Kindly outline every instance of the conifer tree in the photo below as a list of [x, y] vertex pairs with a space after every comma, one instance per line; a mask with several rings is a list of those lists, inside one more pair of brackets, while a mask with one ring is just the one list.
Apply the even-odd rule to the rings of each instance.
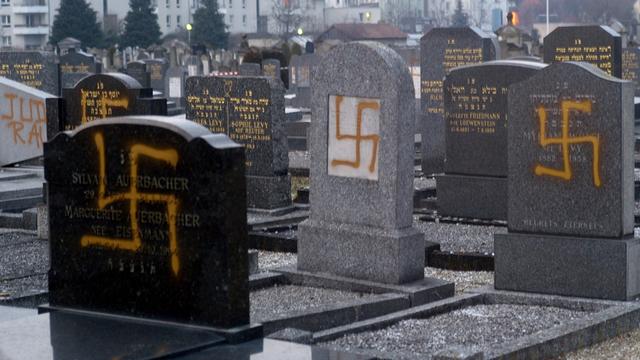
[[193, 17], [193, 28], [191, 36], [194, 43], [201, 43], [212, 49], [220, 48], [226, 48], [229, 34], [226, 30], [223, 15], [219, 13], [217, 0], [203, 0], [202, 2], [203, 6], [196, 11]]
[[65, 38], [72, 37], [81, 41], [83, 47], [102, 47], [103, 33], [97, 21], [97, 14], [85, 0], [62, 0], [58, 12], [55, 16], [52, 28], [52, 32], [49, 42], [54, 45]]
[[157, 15], [153, 11], [151, 4], [151, 0], [129, 0], [130, 9], [125, 18], [125, 27], [124, 32], [121, 37], [121, 47], [139, 47], [146, 48], [160, 40], [161, 33]]
[[452, 26], [457, 27], [465, 27], [469, 25], [468, 22], [468, 17], [467, 13], [463, 10], [462, 0], [458, 0], [456, 6], [456, 8], [451, 20]]

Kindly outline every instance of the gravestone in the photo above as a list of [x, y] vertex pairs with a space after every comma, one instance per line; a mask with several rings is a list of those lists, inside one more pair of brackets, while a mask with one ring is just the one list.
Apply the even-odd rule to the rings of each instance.
[[572, 61], [586, 62], [596, 66], [610, 75], [620, 78], [622, 77], [622, 45], [621, 36], [608, 26], [602, 26], [595, 25], [591, 26], [576, 26], [558, 27], [544, 38], [544, 63], [550, 63]]
[[127, 74], [136, 80], [145, 88], [150, 88], [150, 74], [147, 70], [147, 66], [145, 62], [138, 60], [139, 61], [128, 62], [126, 70], [126, 74]]
[[249, 321], [249, 301], [247, 251], [244, 160], [243, 148], [222, 134], [212, 134], [205, 128], [190, 121], [157, 117], [121, 117], [85, 124], [74, 131], [61, 133], [45, 145], [45, 176], [48, 186], [50, 241], [49, 302], [53, 308], [72, 308], [224, 328], [247, 325]]
[[176, 103], [178, 107], [185, 107], [185, 82], [188, 76], [187, 70], [181, 66], [172, 66], [167, 69], [165, 76], [165, 84], [166, 96], [168, 101], [172, 101]]
[[421, 136], [422, 170], [425, 175], [440, 173], [444, 172], [445, 142], [445, 130], [443, 92], [443, 80], [446, 74], [455, 67], [480, 63], [497, 59], [500, 53], [494, 37], [475, 27], [466, 27], [462, 28], [434, 28], [421, 38], [421, 91], [422, 125], [420, 130]]
[[508, 169], [509, 181], [508, 234], [495, 234], [495, 287], [499, 289], [618, 300], [629, 300], [640, 293], [640, 240], [634, 238], [633, 88], [632, 83], [610, 76], [588, 63], [563, 62], [550, 65], [529, 79], [509, 87]]
[[262, 72], [264, 76], [268, 76], [273, 77], [279, 79], [281, 79], [281, 68], [280, 61], [277, 59], [266, 59], [262, 61]]
[[62, 118], [64, 109], [60, 98], [9, 79], [0, 77], [0, 166], [11, 164], [42, 156], [43, 152], [43, 143], [55, 134]]
[[633, 82], [635, 90], [635, 95], [640, 97], [640, 48], [636, 47], [629, 47], [622, 50], [622, 78]]
[[33, 51], [2, 51], [0, 54], [0, 76], [13, 80], [54, 95], [60, 95], [60, 79], [58, 63], [56, 55], [52, 53]]
[[150, 88], [143, 88], [140, 83], [128, 75], [119, 73], [108, 73], [104, 74], [96, 74], [86, 77], [76, 84], [74, 88], [62, 89], [66, 107], [66, 117], [60, 129], [71, 130], [92, 120], [129, 115], [167, 115], [167, 104], [165, 98], [154, 98]]
[[188, 56], [185, 63], [186, 63], [187, 70], [188, 76], [201, 76], [203, 73], [203, 68], [201, 60], [200, 62], [200, 57], [195, 55], [191, 55], [189, 56]]
[[288, 173], [288, 152], [287, 139], [284, 129], [285, 119], [284, 96], [284, 88], [281, 81], [267, 77], [191, 77], [187, 80], [186, 91], [187, 97], [186, 118], [205, 126], [214, 133], [225, 133], [233, 140], [245, 146], [246, 152], [247, 190], [248, 207], [254, 210], [280, 213], [291, 209], [290, 180]]
[[314, 68], [318, 65], [320, 58], [315, 54], [305, 54], [292, 58], [292, 75], [295, 80], [294, 85], [296, 97], [293, 102], [294, 107], [307, 108], [311, 108], [312, 102], [311, 94], [312, 88], [312, 73]]
[[444, 83], [444, 105], [446, 156], [444, 167], [445, 174], [436, 176], [438, 213], [447, 216], [500, 220], [507, 220], [507, 159], [508, 87], [512, 84], [522, 81], [534, 75], [546, 65], [540, 63], [505, 60], [454, 68], [446, 77]]
[[310, 218], [299, 225], [298, 242], [298, 270], [324, 273], [384, 283], [399, 284], [424, 279], [424, 235], [412, 226], [414, 117], [415, 113], [413, 84], [406, 64], [398, 54], [382, 44], [373, 42], [353, 42], [336, 46], [324, 57], [313, 73], [313, 104], [310, 134], [310, 152], [311, 158], [310, 177], [313, 188], [310, 195], [311, 211]]
[[93, 74], [102, 72], [102, 64], [95, 59], [95, 56], [75, 49], [69, 49], [67, 54], [60, 56], [60, 66], [61, 88], [68, 88], [72, 87], [80, 80], [86, 76]]
[[261, 76], [262, 74], [262, 70], [260, 64], [252, 63], [243, 63], [238, 66], [238, 72], [240, 76]]
[[143, 61], [147, 64], [147, 70], [149, 74], [150, 80], [150, 86], [153, 90], [162, 93], [166, 98], [165, 89], [165, 74], [168, 68], [168, 62], [164, 59], [148, 59]]

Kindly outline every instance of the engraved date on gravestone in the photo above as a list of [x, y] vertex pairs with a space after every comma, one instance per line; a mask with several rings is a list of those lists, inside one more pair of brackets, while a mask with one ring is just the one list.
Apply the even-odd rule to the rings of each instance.
[[357, 178], [378, 181], [378, 153], [380, 138], [380, 99], [350, 97], [331, 95], [329, 101], [328, 174], [334, 176]]

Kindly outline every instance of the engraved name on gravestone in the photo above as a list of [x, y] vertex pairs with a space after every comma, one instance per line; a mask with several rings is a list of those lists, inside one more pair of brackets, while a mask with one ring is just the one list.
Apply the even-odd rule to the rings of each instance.
[[58, 61], [56, 55], [52, 53], [33, 51], [2, 51], [0, 54], [0, 76], [8, 78], [34, 88], [56, 95], [60, 94], [60, 85]]
[[55, 96], [6, 78], [0, 78], [0, 166], [6, 165], [42, 156], [43, 152], [43, 143], [56, 133], [61, 120], [63, 107], [61, 99]]
[[635, 90], [635, 95], [640, 97], [640, 48], [635, 47], [624, 48], [622, 54], [622, 78], [633, 82]]
[[243, 225], [246, 221], [244, 159], [242, 147], [221, 134], [212, 134], [205, 128], [190, 121], [157, 117], [121, 117], [86, 124], [73, 131], [61, 133], [45, 145], [45, 177], [47, 182], [50, 229], [51, 267], [49, 273], [49, 300], [51, 306], [98, 311], [218, 327], [233, 327], [249, 324], [249, 300], [247, 254], [247, 233]]
[[588, 64], [580, 63], [560, 63], [546, 68], [530, 79], [509, 87], [509, 216], [508, 223], [510, 231], [521, 232], [618, 238], [633, 233], [633, 84], [609, 76]]
[[288, 174], [288, 150], [286, 134], [284, 132], [285, 112], [284, 107], [284, 87], [280, 80], [268, 77], [191, 77], [187, 80], [186, 89], [187, 97], [186, 118], [205, 126], [213, 132], [226, 134], [233, 140], [245, 146], [246, 150], [246, 164], [249, 207], [259, 209], [277, 209], [291, 206], [290, 187], [290, 178]]
[[586, 62], [594, 65], [610, 75], [620, 78], [622, 77], [622, 43], [621, 36], [608, 26], [578, 26], [558, 27], [544, 38], [544, 62], [550, 64], [550, 63], [570, 61], [579, 62]]
[[444, 215], [475, 218], [507, 220], [507, 159], [508, 87], [512, 84], [528, 79], [546, 66], [539, 63], [509, 60], [505, 60], [461, 67], [452, 70], [446, 77], [444, 83], [444, 96], [446, 148], [445, 175], [437, 176], [438, 194], [438, 211]]
[[60, 65], [61, 87], [64, 88], [69, 88], [74, 86], [81, 79], [91, 74], [100, 73], [102, 70], [102, 64], [96, 61], [95, 56], [75, 49], [69, 49], [67, 54], [60, 56]]
[[421, 38], [421, 93], [422, 125], [420, 130], [422, 137], [422, 168], [424, 175], [444, 172], [445, 142], [445, 130], [443, 92], [443, 80], [448, 71], [456, 67], [460, 66], [480, 63], [496, 59], [498, 55], [497, 42], [492, 36], [474, 27], [466, 27], [462, 28], [434, 28]]
[[415, 97], [413, 85], [407, 65], [397, 53], [382, 44], [371, 42], [354, 42], [335, 46], [321, 61], [313, 73], [313, 106], [310, 136], [313, 140], [310, 147], [311, 161], [310, 176], [313, 187], [311, 194], [312, 211], [309, 219], [299, 225], [298, 256], [298, 270], [325, 273], [365, 280], [396, 284], [415, 281], [424, 278], [424, 239], [422, 234], [412, 227], [413, 157], [415, 110]]
[[128, 115], [167, 115], [167, 109], [166, 98], [153, 98], [151, 89], [142, 87], [139, 82], [126, 74], [112, 73], [96, 74], [85, 77], [72, 88], [63, 89], [63, 97], [66, 103], [66, 118], [61, 129], [70, 130], [93, 120]]

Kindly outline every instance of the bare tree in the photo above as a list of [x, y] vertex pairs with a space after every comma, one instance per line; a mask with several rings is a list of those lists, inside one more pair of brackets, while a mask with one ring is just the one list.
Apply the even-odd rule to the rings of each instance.
[[434, 27], [447, 27], [450, 23], [450, 15], [446, 9], [447, 0], [429, 0], [427, 8], [425, 10], [425, 17], [429, 19], [431, 23]]
[[276, 24], [277, 32], [281, 34], [284, 40], [287, 41], [294, 35], [296, 31], [305, 20], [306, 18], [303, 14], [303, 12], [298, 1], [294, 0], [272, 0], [272, 16]]

